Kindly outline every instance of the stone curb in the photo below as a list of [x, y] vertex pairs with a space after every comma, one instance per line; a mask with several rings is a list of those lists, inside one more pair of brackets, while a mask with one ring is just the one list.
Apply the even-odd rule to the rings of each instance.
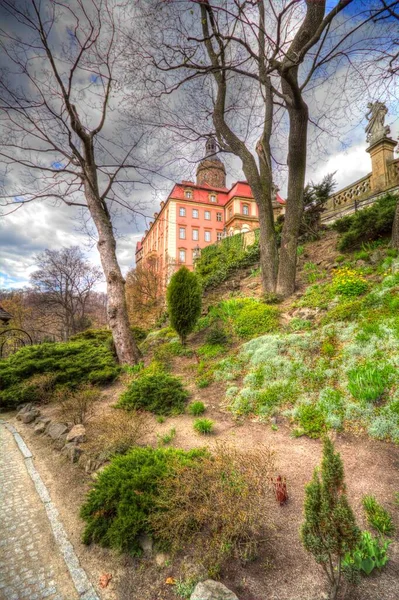
[[52, 530], [54, 537], [66, 564], [77, 592], [81, 600], [100, 600], [88, 578], [85, 571], [80, 565], [78, 558], [63, 526], [60, 520], [58, 511], [51, 500], [50, 495], [46, 487], [34, 465], [32, 454], [22, 438], [16, 430], [14, 426], [0, 419], [0, 421], [13, 436], [17, 445], [23, 456], [26, 468], [34, 484], [36, 490], [40, 498], [44, 505]]

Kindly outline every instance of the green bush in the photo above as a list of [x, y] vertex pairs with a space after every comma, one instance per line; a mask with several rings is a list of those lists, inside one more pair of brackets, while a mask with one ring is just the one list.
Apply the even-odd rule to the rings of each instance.
[[360, 365], [355, 368], [348, 371], [348, 389], [357, 400], [368, 402], [375, 402], [380, 399], [389, 385], [395, 370], [390, 364], [381, 365], [375, 364], [370, 361]]
[[188, 395], [189, 395], [178, 378], [172, 376], [161, 372], [159, 373], [145, 373], [132, 382], [127, 389], [121, 396], [118, 403], [118, 407], [130, 410], [144, 409], [159, 415], [165, 415], [178, 414], [183, 412]]
[[296, 418], [300, 426], [300, 429], [295, 431], [295, 435], [306, 435], [311, 438], [318, 438], [322, 435], [326, 428], [324, 416], [320, 409], [317, 406], [309, 404], [301, 404], [296, 411]]
[[378, 502], [374, 496], [370, 495], [365, 495], [362, 502], [366, 514], [367, 520], [378, 532], [384, 535], [392, 535], [395, 530], [392, 520], [392, 518], [388, 511], [380, 504]]
[[211, 318], [221, 320], [236, 334], [243, 339], [270, 332], [277, 328], [279, 323], [279, 311], [277, 307], [270, 306], [254, 298], [248, 297], [246, 298], [234, 298], [220, 302], [219, 304], [211, 308], [210, 312]]
[[81, 509], [80, 515], [86, 522], [83, 538], [85, 544], [96, 543], [119, 550], [139, 554], [140, 550], [138, 539], [141, 534], [149, 532], [148, 516], [154, 511], [159, 489], [163, 479], [172, 473], [176, 465], [192, 464], [203, 455], [203, 451], [194, 450], [187, 452], [181, 450], [160, 448], [144, 448], [136, 447], [123, 456], [114, 458], [109, 466], [101, 472], [89, 493]]
[[238, 234], [224, 239], [220, 242], [206, 247], [201, 250], [201, 256], [196, 262], [196, 272], [200, 278], [202, 283], [203, 289], [214, 287], [227, 279], [238, 269], [251, 266], [258, 262], [260, 258], [259, 239], [259, 232], [255, 231], [255, 243], [248, 247], [244, 247], [244, 237]]
[[213, 422], [212, 420], [203, 418], [204, 419], [196, 419], [193, 426], [194, 430], [198, 433], [203, 435], [210, 434], [213, 430]]
[[62, 343], [48, 343], [25, 347], [20, 350], [5, 360], [0, 361], [0, 408], [15, 408], [18, 404], [29, 401], [41, 401], [42, 397], [40, 386], [33, 378], [39, 375], [51, 375], [52, 386], [64, 385], [72, 389], [83, 383], [104, 384], [113, 381], [119, 373], [120, 368], [116, 363], [114, 355], [107, 345], [107, 339], [101, 335], [90, 336], [89, 332], [85, 332], [88, 338]]
[[188, 334], [192, 332], [201, 313], [202, 292], [197, 275], [189, 270], [185, 267], [181, 267], [172, 277], [167, 290], [168, 311], [171, 324], [178, 334], [184, 345]]
[[205, 411], [205, 406], [203, 402], [199, 401], [196, 401], [191, 403], [188, 407], [188, 411], [190, 415], [197, 416], [202, 415]]
[[341, 251], [361, 247], [362, 242], [369, 240], [374, 240], [380, 237], [391, 233], [397, 202], [397, 197], [393, 195], [388, 194], [379, 199], [371, 206], [363, 209], [351, 215], [338, 220], [333, 224], [333, 228], [337, 231], [342, 234], [338, 243], [338, 249]]
[[369, 575], [376, 568], [382, 568], [389, 561], [387, 551], [390, 544], [390, 540], [386, 540], [384, 541], [374, 537], [367, 531], [363, 531], [359, 542], [355, 548], [346, 554], [342, 562], [344, 573], [346, 573], [348, 569], [357, 571]]
[[226, 331], [219, 326], [216, 326], [209, 331], [206, 336], [206, 343], [210, 345], [226, 345], [229, 341], [229, 337]]

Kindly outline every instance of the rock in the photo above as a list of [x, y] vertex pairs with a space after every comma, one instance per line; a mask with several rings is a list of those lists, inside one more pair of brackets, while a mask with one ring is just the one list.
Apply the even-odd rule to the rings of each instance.
[[51, 418], [43, 416], [41, 416], [38, 418], [38, 422], [43, 423], [44, 423], [46, 427], [51, 422]]
[[367, 265], [367, 264], [364, 260], [360, 259], [356, 261], [356, 266], [360, 268], [366, 267]]
[[70, 442], [81, 443], [85, 441], [86, 439], [86, 432], [85, 427], [81, 424], [77, 424], [79, 425], [74, 425], [67, 435], [66, 439], [68, 443]]
[[78, 462], [79, 458], [82, 453], [82, 451], [75, 443], [71, 442], [66, 444], [65, 445], [61, 450], [62, 454], [66, 454], [72, 463]]
[[32, 403], [30, 403], [23, 405], [19, 410], [17, 416], [16, 415], [17, 420], [22, 420], [22, 415], [26, 413], [31, 411], [34, 407]]
[[40, 421], [35, 425], [34, 429], [34, 433], [39, 435], [45, 433], [46, 427], [46, 423]]
[[146, 555], [150, 555], [152, 554], [153, 546], [153, 541], [151, 537], [145, 534], [141, 535], [140, 535], [138, 539], [138, 543], [140, 547]]
[[62, 450], [62, 449], [66, 443], [66, 439], [67, 435], [66, 433], [62, 434], [58, 437], [58, 438], [54, 440], [54, 447], [58, 450]]
[[249, 289], [254, 289], [258, 288], [260, 284], [258, 283], [260, 282], [252, 282], [247, 285], [248, 290]]
[[32, 422], [36, 420], [36, 418], [40, 415], [40, 411], [36, 408], [32, 408], [32, 410], [25, 412], [20, 415], [20, 419], [22, 423], [27, 424]]
[[170, 559], [170, 555], [160, 552], [156, 554], [155, 558], [155, 562], [158, 567], [163, 567], [167, 564]]
[[277, 417], [273, 416], [270, 419], [270, 421], [272, 425], [276, 425], [277, 423]]
[[239, 600], [237, 596], [230, 590], [225, 586], [222, 583], [211, 580], [206, 580], [208, 581], [201, 582], [197, 584], [189, 600]]
[[46, 432], [48, 436], [55, 440], [59, 439], [62, 435], [65, 435], [65, 438], [68, 431], [68, 427], [63, 423], [59, 423], [53, 422], [48, 425]]
[[369, 260], [371, 264], [375, 265], [379, 263], [383, 258], [384, 257], [384, 253], [379, 249], [377, 249], [373, 251], [369, 257]]
[[293, 316], [300, 319], [307, 320], [311, 320], [315, 318], [318, 314], [319, 313], [319, 309], [318, 308], [314, 309], [305, 307], [295, 310], [292, 314]]

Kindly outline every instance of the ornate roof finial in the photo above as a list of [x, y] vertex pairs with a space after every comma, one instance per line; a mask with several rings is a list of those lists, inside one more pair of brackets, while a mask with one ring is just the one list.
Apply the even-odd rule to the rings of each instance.
[[209, 158], [214, 157], [216, 158], [217, 148], [216, 142], [214, 138], [212, 137], [211, 137], [207, 139], [205, 149], [206, 150], [205, 154], [205, 158]]
[[369, 102], [367, 106], [369, 110], [366, 115], [368, 122], [365, 130], [366, 134], [366, 140], [369, 144], [373, 144], [378, 141], [386, 137], [390, 134], [390, 127], [384, 124], [385, 118], [388, 111], [386, 105], [378, 101], [374, 102]]

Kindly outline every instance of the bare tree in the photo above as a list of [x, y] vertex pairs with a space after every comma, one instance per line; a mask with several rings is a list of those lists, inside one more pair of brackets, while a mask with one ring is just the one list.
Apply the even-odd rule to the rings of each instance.
[[117, 259], [115, 234], [112, 219], [114, 211], [130, 210], [139, 215], [143, 205], [130, 201], [135, 182], [145, 180], [144, 161], [140, 159], [139, 145], [143, 133], [132, 131], [132, 124], [127, 122], [121, 109], [122, 99], [116, 82], [123, 53], [119, 31], [125, 8], [112, 0], [68, 0], [56, 2], [49, 0], [3, 0], [1, 4], [8, 28], [0, 28], [0, 47], [3, 54], [3, 67], [0, 79], [0, 115], [2, 130], [0, 141], [0, 163], [5, 183], [1, 197], [5, 213], [17, 210], [27, 203], [49, 199], [55, 207], [61, 203], [89, 211], [97, 233], [97, 245], [107, 285], [107, 314], [119, 361], [123, 363], [137, 362], [139, 353], [130, 331], [125, 296], [125, 282]]
[[[172, 94], [183, 85], [189, 86], [200, 78], [207, 83], [205, 94], [208, 100], [208, 114], [212, 119], [220, 150], [234, 154], [239, 158], [259, 209], [261, 264], [264, 290], [289, 296], [295, 288], [297, 242], [303, 209], [303, 194], [307, 161], [309, 114], [309, 99], [344, 63], [347, 72], [357, 57], [370, 52], [370, 47], [379, 46], [372, 28], [376, 12], [362, 6], [348, 14], [344, 11], [354, 0], [338, 0], [327, 13], [325, 0], [282, 1], [261, 0], [254, 2], [227, 0], [220, 2], [190, 0], [186, 2], [171, 2], [159, 4], [151, 16], [154, 27], [151, 31], [153, 42], [149, 63], [160, 73], [151, 79], [151, 84], [157, 86], [158, 94]], [[286, 132], [284, 145], [288, 150], [287, 160], [283, 159], [288, 168], [288, 189], [285, 219], [280, 250], [278, 253], [272, 207], [272, 178], [277, 162], [274, 150], [277, 145], [273, 140], [278, 130]], [[372, 6], [377, 10], [380, 3], [376, 0]]]
[[90, 298], [94, 288], [102, 279], [102, 272], [88, 262], [79, 248], [75, 246], [58, 250], [46, 250], [35, 258], [37, 269], [31, 276], [31, 281], [37, 294], [37, 303], [45, 306], [53, 315], [57, 316], [62, 326], [63, 338], [68, 339], [72, 335], [87, 328], [88, 322], [88, 310]]
[[145, 327], [154, 325], [155, 321], [159, 318], [165, 305], [164, 294], [162, 287], [162, 278], [158, 271], [154, 260], [148, 259], [141, 263], [136, 268], [129, 271], [126, 277], [126, 294], [129, 313], [131, 317], [131, 322], [136, 325]]

